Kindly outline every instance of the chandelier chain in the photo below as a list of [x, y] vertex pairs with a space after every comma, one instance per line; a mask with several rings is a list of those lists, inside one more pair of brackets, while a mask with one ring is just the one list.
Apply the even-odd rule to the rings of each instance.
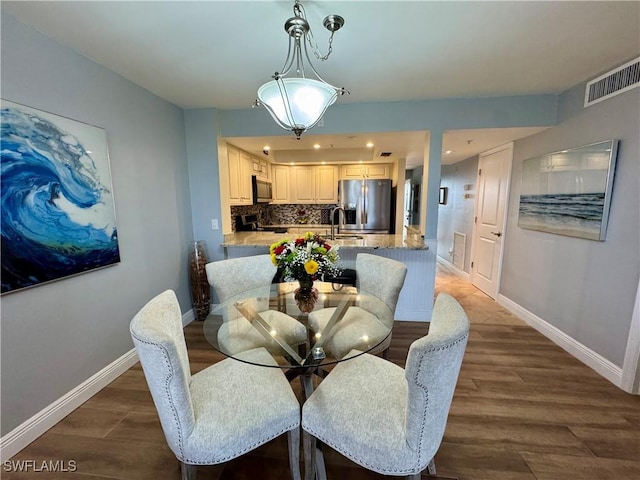
[[326, 55], [321, 55], [319, 47], [310, 29], [307, 35], [307, 39], [316, 58], [321, 61], [326, 61], [329, 57], [332, 52], [332, 44], [333, 40], [334, 32], [331, 33], [329, 40], [329, 44], [328, 51]]
[[[333, 38], [335, 31], [332, 31], [329, 39], [329, 43], [328, 51], [326, 55], [322, 55], [319, 46], [314, 37], [312, 31], [310, 24], [309, 29], [304, 37], [305, 37], [314, 55], [318, 60], [322, 61], [326, 61], [329, 57], [332, 52], [332, 46]], [[308, 22], [306, 15], [306, 12], [303, 5], [297, 0], [293, 8], [295, 15], [300, 17], [304, 19]]]

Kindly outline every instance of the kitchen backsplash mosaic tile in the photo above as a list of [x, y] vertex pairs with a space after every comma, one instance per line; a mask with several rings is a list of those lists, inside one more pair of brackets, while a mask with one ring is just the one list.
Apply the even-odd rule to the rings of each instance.
[[[330, 211], [336, 206], [333, 204], [323, 204], [319, 205], [303, 204], [288, 204], [262, 205], [235, 206], [231, 206], [231, 215], [234, 220], [236, 215], [257, 214], [260, 222], [263, 225], [300, 224], [326, 224], [330, 223]], [[232, 225], [235, 232], [235, 221], [232, 221]]]

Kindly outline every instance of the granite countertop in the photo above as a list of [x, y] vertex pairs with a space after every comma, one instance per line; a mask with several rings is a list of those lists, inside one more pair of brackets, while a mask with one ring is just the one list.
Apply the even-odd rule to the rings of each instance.
[[[365, 234], [357, 236], [363, 238], [346, 238], [329, 241], [332, 245], [338, 245], [342, 248], [389, 249], [403, 249], [426, 250], [428, 249], [420, 235], [404, 234]], [[258, 247], [269, 246], [276, 241], [287, 238], [293, 239], [299, 234], [293, 233], [286, 234], [260, 231], [262, 232], [241, 232], [224, 235], [223, 247]], [[325, 235], [324, 229], [327, 225], [316, 226], [314, 225], [296, 225], [295, 228], [304, 227], [309, 227], [309, 231], [313, 231]]]

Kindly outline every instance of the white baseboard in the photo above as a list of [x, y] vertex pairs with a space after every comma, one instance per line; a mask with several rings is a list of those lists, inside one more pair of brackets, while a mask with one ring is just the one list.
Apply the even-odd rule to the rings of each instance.
[[622, 389], [622, 368], [614, 364], [549, 323], [534, 314], [501, 294], [499, 294], [497, 300], [499, 304], [524, 321], [539, 332], [579, 360], [591, 368], [618, 387]]
[[[0, 464], [12, 457], [97, 393], [136, 363], [138, 359], [135, 349], [132, 349], [54, 402], [11, 431], [0, 439]], [[183, 326], [195, 320], [194, 310], [189, 310], [182, 317]]]
[[182, 319], [183, 327], [194, 321], [196, 317], [193, 309], [191, 309], [184, 314], [182, 315]]
[[3, 462], [12, 457], [81, 405], [137, 362], [138, 358], [134, 348], [132, 349], [63, 396], [36, 414], [0, 439], [0, 461]]
[[438, 255], [436, 258], [437, 262], [441, 263], [452, 271], [456, 275], [470, 282], [470, 274], [461, 269], [442, 257]]

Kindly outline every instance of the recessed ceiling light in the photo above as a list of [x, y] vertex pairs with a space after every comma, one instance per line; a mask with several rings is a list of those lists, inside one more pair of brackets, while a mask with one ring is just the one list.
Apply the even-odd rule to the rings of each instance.
[[366, 145], [367, 148], [371, 148], [375, 145], [371, 142], [368, 142]]
[[319, 149], [321, 148], [320, 144], [314, 144], [313, 147], [315, 149]]
[[453, 153], [453, 151], [451, 150], [447, 150], [443, 152], [444, 154], [448, 155]]
[[295, 165], [295, 162], [290, 162], [290, 165]]

